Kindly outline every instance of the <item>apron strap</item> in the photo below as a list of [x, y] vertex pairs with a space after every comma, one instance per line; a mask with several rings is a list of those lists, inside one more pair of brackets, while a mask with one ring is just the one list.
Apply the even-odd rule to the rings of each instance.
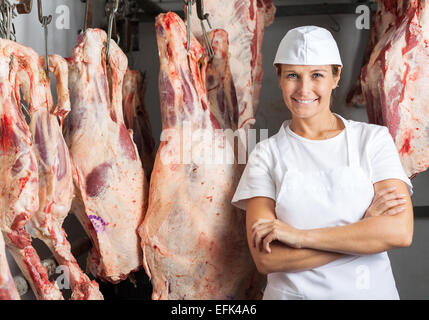
[[343, 122], [345, 127], [345, 131], [347, 142], [348, 161], [348, 165], [351, 167], [359, 167], [359, 157], [358, 157], [356, 148], [355, 139], [349, 125], [348, 121], [341, 116], [335, 113], [333, 114], [340, 118]]

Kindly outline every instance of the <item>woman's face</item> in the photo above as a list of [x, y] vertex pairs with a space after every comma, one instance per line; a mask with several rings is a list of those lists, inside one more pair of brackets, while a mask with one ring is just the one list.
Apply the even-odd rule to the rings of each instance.
[[311, 117], [319, 113], [327, 111], [330, 107], [330, 99], [332, 90], [336, 88], [340, 77], [341, 68], [339, 68], [338, 76], [334, 77], [331, 65], [317, 66], [281, 64], [281, 73], [279, 77], [280, 86], [282, 90], [284, 102], [293, 115], [300, 118], [304, 118]]

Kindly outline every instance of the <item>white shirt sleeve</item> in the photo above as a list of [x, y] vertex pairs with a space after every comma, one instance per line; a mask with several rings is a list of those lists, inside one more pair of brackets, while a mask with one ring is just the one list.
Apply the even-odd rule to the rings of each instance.
[[276, 201], [276, 195], [275, 184], [271, 175], [271, 168], [273, 168], [273, 162], [271, 153], [268, 148], [258, 143], [254, 150], [253, 150], [249, 156], [247, 164], [244, 170], [234, 195], [231, 203], [235, 206], [243, 210], [246, 210], [246, 200], [255, 197], [269, 197]]
[[406, 183], [410, 196], [413, 194], [413, 187], [410, 180], [406, 174], [401, 163], [398, 151], [392, 137], [389, 132], [388, 128], [381, 125], [381, 129], [376, 132], [369, 151], [372, 175], [371, 179], [373, 183], [387, 179], [400, 179]]

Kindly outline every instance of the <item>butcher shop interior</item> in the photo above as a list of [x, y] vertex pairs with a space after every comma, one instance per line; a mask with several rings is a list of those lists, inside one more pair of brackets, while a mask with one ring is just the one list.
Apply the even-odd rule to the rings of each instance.
[[203, 164], [190, 161], [184, 164], [167, 163], [162, 160], [185, 156], [188, 147], [203, 152], [203, 139], [188, 138], [183, 127], [237, 130], [254, 130], [256, 143], [276, 134], [284, 121], [293, 118], [283, 99], [273, 62], [279, 43], [288, 31], [301, 26], [317, 26], [330, 31], [338, 46], [343, 66], [339, 83], [333, 94], [331, 111], [346, 119], [388, 127], [403, 167], [413, 186], [412, 202], [414, 225], [412, 245], [387, 251], [400, 299], [427, 299], [429, 295], [429, 248], [426, 243], [429, 226], [429, 139], [425, 119], [429, 117], [429, 91], [422, 86], [429, 81], [424, 71], [428, 39], [425, 1], [347, 0], [0, 0], [0, 78], [1, 119], [0, 138], [1, 205], [0, 222], [0, 300], [129, 300], [186, 299], [227, 300], [262, 299], [266, 278], [256, 268], [248, 249], [244, 211], [230, 204], [246, 163]]

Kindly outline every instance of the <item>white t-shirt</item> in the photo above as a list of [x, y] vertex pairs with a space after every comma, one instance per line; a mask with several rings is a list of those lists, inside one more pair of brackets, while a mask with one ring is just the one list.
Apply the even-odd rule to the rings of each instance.
[[[245, 169], [232, 199], [232, 204], [244, 210], [246, 199], [260, 196], [269, 197], [276, 201], [283, 177], [289, 167], [301, 171], [313, 171], [328, 170], [340, 166], [344, 166], [348, 164], [347, 153], [347, 143], [345, 130], [336, 136], [325, 140], [310, 140], [296, 134], [289, 128], [290, 120], [286, 120], [282, 125], [278, 133], [269, 138], [258, 143], [250, 155]], [[411, 197], [413, 193], [413, 188], [410, 180], [406, 175], [401, 163], [397, 149], [387, 127], [350, 120], [346, 120], [358, 141], [354, 147], [359, 149], [354, 153], [360, 155], [359, 164], [367, 174], [373, 184], [382, 180], [395, 178], [404, 181], [407, 186]], [[278, 143], [282, 134], [286, 136], [290, 145], [289, 149], [281, 155]], [[280, 163], [286, 163], [288, 168], [284, 168]], [[280, 157], [286, 157], [286, 161], [282, 162]]]

